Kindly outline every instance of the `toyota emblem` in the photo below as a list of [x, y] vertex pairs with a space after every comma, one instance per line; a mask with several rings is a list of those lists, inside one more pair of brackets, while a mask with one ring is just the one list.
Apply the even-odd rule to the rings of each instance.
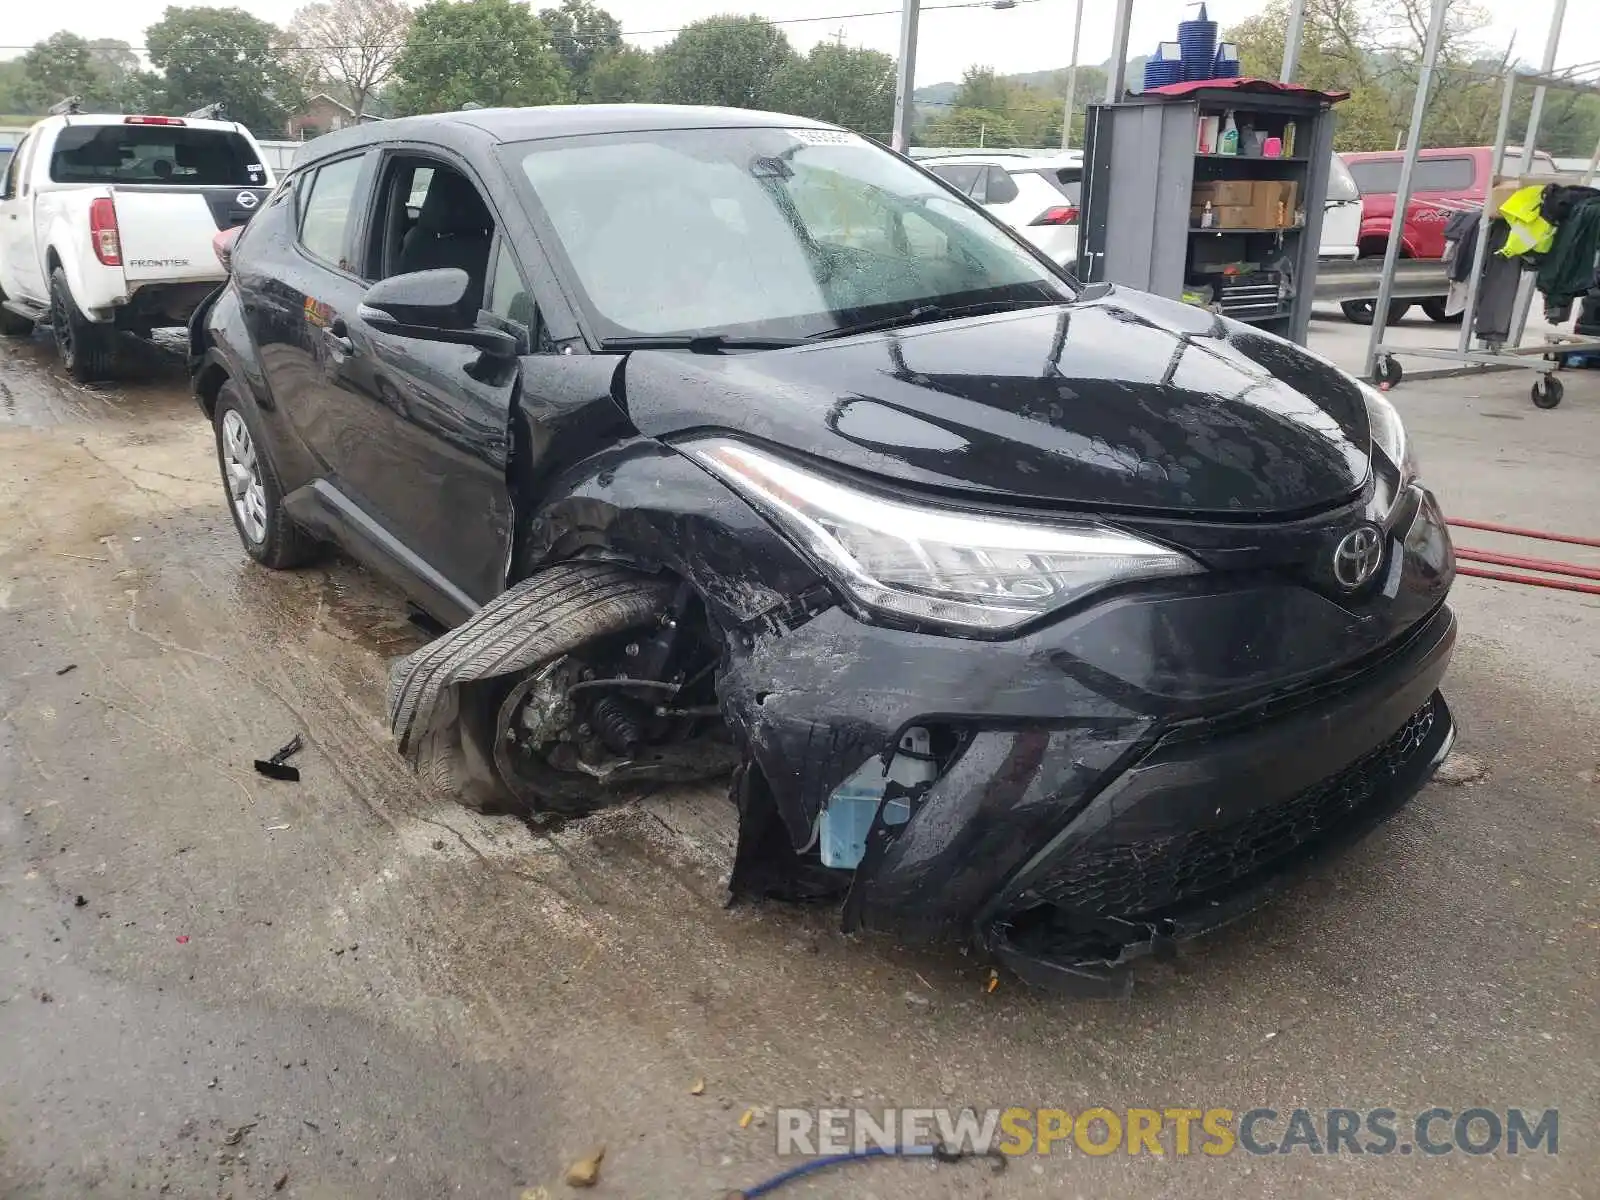
[[1346, 534], [1337, 545], [1333, 553], [1332, 568], [1335, 579], [1345, 590], [1354, 590], [1372, 578], [1380, 566], [1383, 555], [1382, 538], [1378, 529], [1370, 525], [1363, 525]]
[[242, 208], [249, 210], [253, 209], [259, 202], [256, 193], [249, 191], [242, 191], [236, 195], [236, 203]]

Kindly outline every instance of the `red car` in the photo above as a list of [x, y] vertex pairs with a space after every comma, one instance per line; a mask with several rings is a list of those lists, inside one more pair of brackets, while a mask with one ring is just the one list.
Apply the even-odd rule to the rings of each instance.
[[[1403, 227], [1401, 257], [1435, 259], [1443, 257], [1445, 226], [1456, 211], [1480, 208], [1490, 184], [1492, 146], [1421, 149], [1413, 180], [1413, 192]], [[1404, 151], [1346, 153], [1341, 155], [1362, 193], [1363, 207], [1359, 245], [1361, 258], [1383, 256], [1393, 218]], [[1372, 300], [1343, 301], [1342, 308], [1347, 319], [1360, 324], [1371, 324], [1373, 307]], [[1443, 296], [1419, 301], [1428, 318], [1440, 322], [1456, 319], [1445, 317]], [[1555, 175], [1558, 170], [1549, 154], [1536, 151], [1530, 173]], [[1508, 146], [1503, 159], [1512, 173], [1520, 169], [1522, 149]], [[1392, 301], [1388, 321], [1391, 325], [1409, 310], [1413, 300]]]

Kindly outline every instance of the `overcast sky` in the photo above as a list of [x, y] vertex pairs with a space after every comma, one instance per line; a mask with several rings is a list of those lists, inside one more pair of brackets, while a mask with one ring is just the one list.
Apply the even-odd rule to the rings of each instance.
[[[1023, 0], [1015, 10], [999, 11], [982, 8], [936, 11], [935, 6], [958, 0], [923, 0], [917, 75], [918, 85], [956, 79], [966, 65], [983, 62], [1004, 73], [1053, 68], [1069, 63], [1074, 0]], [[54, 3], [0, 0], [0, 40], [23, 47], [63, 28], [87, 37], [113, 37], [141, 46], [144, 29], [160, 17], [169, 0], [58, 0]], [[900, 0], [611, 0], [603, 5], [620, 20], [626, 33], [666, 29], [722, 12], [754, 12], [774, 20], [898, 9]], [[1555, 0], [1478, 0], [1495, 18], [1489, 35], [1499, 47], [1515, 36], [1517, 57], [1534, 62], [1541, 59]], [[899, 22], [898, 13], [783, 25], [792, 42], [802, 50], [842, 29], [847, 43], [896, 52]], [[1570, 0], [1557, 66], [1600, 60], [1600, 23], [1591, 12], [1600, 0]], [[1159, 39], [1171, 38], [1176, 24], [1188, 10], [1184, 0], [1135, 0], [1131, 53], [1148, 53]], [[1109, 55], [1114, 0], [1086, 0], [1080, 61], [1097, 64]], [[303, 0], [231, 0], [235, 5], [263, 18], [283, 25]], [[1225, 25], [1258, 11], [1266, 0], [1209, 0], [1209, 15]], [[646, 46], [670, 39], [667, 35], [630, 39]], [[556, 0], [534, 0], [535, 9]], [[15, 49], [0, 49], [0, 56], [11, 56]]]

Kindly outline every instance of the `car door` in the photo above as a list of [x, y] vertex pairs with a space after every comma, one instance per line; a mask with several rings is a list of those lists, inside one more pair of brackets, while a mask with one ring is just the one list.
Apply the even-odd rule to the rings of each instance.
[[34, 138], [26, 135], [12, 155], [0, 180], [0, 289], [7, 297], [43, 300], [37, 281], [39, 274], [32, 219], [32, 197], [22, 185], [24, 169]]
[[[327, 370], [340, 422], [352, 437], [342, 456], [342, 482], [352, 499], [413, 559], [407, 567], [437, 577], [477, 605], [503, 589], [512, 533], [512, 507], [506, 477], [510, 446], [510, 414], [517, 376], [515, 364], [493, 361], [471, 347], [378, 331], [365, 323], [354, 306], [329, 327], [334, 339]], [[414, 271], [456, 266], [468, 273], [473, 294], [468, 306], [475, 313], [484, 307], [498, 223], [480, 186], [457, 160], [403, 147], [385, 154], [361, 260], [367, 282]]]

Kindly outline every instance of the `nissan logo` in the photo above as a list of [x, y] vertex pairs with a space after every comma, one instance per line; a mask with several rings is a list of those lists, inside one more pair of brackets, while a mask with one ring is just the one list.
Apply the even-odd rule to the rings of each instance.
[[249, 210], [253, 209], [259, 202], [256, 193], [249, 191], [242, 191], [236, 195], [236, 203], [242, 208]]
[[1378, 569], [1383, 556], [1382, 538], [1378, 529], [1370, 525], [1363, 525], [1346, 534], [1337, 545], [1333, 553], [1332, 568], [1335, 579], [1345, 590], [1354, 590], [1372, 578]]

